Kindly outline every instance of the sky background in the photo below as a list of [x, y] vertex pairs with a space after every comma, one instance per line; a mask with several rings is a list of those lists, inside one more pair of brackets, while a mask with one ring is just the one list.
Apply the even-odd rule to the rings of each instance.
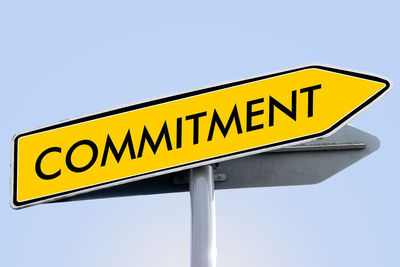
[[0, 267], [50, 266], [188, 266], [190, 257], [190, 193], [133, 197], [42, 205], [14, 211], [9, 207], [10, 141], [15, 133], [86, 114], [204, 86], [313, 63], [321, 63], [384, 76], [393, 81], [393, 89], [383, 99], [352, 121], [352, 125], [379, 137], [382, 145], [378, 151], [318, 185], [226, 190], [216, 192], [218, 266], [262, 266], [353, 267], [400, 266], [400, 214], [399, 135], [400, 125], [398, 81], [400, 77], [399, 6], [396, 1], [275, 1], [271, 2], [233, 1], [203, 1], [199, 4], [170, 1], [0, 1], [0, 8], [0, 241]]

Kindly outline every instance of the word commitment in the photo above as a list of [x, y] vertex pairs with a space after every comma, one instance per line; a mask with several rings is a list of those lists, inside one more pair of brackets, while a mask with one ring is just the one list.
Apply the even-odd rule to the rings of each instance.
[[[234, 104], [227, 120], [221, 119], [221, 112], [216, 109], [178, 117], [174, 120], [169, 121], [165, 120], [158, 130], [158, 135], [151, 135], [148, 126], [144, 125], [140, 130], [140, 137], [137, 141], [132, 138], [132, 132], [138, 129], [126, 129], [126, 133], [121, 146], [117, 147], [109, 133], [104, 138], [104, 143], [98, 144], [89, 139], [78, 140], [66, 151], [57, 146], [50, 147], [42, 151], [37, 157], [35, 164], [35, 171], [38, 177], [45, 180], [50, 180], [59, 177], [63, 171], [68, 171], [59, 165], [56, 171], [49, 173], [44, 171], [44, 159], [51, 154], [55, 156], [62, 157], [66, 167], [70, 171], [76, 173], [84, 172], [90, 169], [94, 164], [99, 164], [102, 168], [112, 161], [119, 163], [124, 153], [128, 153], [131, 160], [145, 157], [150, 151], [155, 155], [162, 149], [169, 151], [181, 149], [185, 146], [194, 146], [202, 142], [212, 142], [216, 135], [222, 135], [229, 142], [227, 137], [230, 132], [237, 135], [259, 130], [268, 127], [273, 127], [279, 123], [276, 119], [277, 111], [296, 123], [299, 111], [305, 117], [310, 118], [314, 116], [314, 102], [318, 94], [316, 90], [322, 89], [321, 84], [287, 92], [292, 105], [285, 105], [272, 96], [248, 100], [241, 104], [242, 110], [238, 109], [238, 104]], [[78, 164], [73, 162], [73, 156], [78, 158], [79, 148], [84, 146], [90, 149], [90, 160], [82, 166], [77, 166]], [[298, 101], [300, 97], [305, 97], [307, 105], [299, 107]], [[207, 134], [200, 138], [200, 129], [206, 129]], [[184, 129], [188, 129], [187, 124], [191, 132], [184, 132]], [[256, 118], [258, 123], [254, 123]]]

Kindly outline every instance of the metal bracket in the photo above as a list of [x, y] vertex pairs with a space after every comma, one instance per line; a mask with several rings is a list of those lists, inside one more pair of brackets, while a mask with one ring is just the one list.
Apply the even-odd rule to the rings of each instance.
[[[189, 177], [185, 176], [182, 176], [178, 177], [174, 177], [173, 182], [176, 185], [180, 185], [189, 184]], [[227, 180], [227, 175], [222, 173], [215, 173], [214, 172], [213, 177], [214, 182], [222, 182]]]
[[309, 142], [304, 144], [292, 146], [290, 146], [268, 152], [266, 153], [285, 152], [292, 152], [323, 151], [346, 150], [356, 150], [365, 149], [367, 145], [363, 142], [349, 141], [336, 142], [338, 141], [330, 142], [315, 141], [313, 142]]

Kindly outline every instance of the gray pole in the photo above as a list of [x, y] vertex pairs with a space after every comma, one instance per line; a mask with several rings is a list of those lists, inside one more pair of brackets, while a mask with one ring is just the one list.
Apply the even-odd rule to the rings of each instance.
[[216, 267], [216, 228], [215, 211], [214, 190], [213, 171], [212, 166], [208, 165], [200, 167], [191, 170], [190, 180], [191, 210], [191, 258], [191, 267]]

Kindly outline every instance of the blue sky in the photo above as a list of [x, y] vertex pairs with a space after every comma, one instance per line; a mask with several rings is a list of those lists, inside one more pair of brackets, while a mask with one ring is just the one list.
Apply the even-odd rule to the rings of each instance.
[[78, 1], [2, 1], [0, 5], [0, 62], [1, 118], [0, 149], [0, 266], [188, 266], [190, 250], [190, 201], [188, 193], [149, 196], [42, 205], [15, 211], [9, 207], [9, 184], [10, 140], [15, 133], [70, 118], [127, 104], [212, 84], [316, 62], [381, 75], [393, 81], [393, 90], [375, 105], [352, 121], [352, 125], [379, 137], [382, 147], [373, 154], [324, 182], [316, 185], [217, 191], [216, 195], [218, 266], [326, 266], [387, 266], [400, 266], [399, 248], [400, 233], [398, 156], [400, 149], [398, 138], [400, 127], [397, 82], [400, 76], [399, 58], [398, 15], [399, 6], [396, 1], [335, 1], [329, 4], [319, 1], [273, 2], [205, 2], [195, 4], [186, 2]]

